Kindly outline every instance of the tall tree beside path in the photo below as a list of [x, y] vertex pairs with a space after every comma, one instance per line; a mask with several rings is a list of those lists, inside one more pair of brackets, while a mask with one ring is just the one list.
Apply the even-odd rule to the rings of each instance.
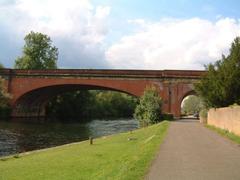
[[53, 47], [50, 37], [44, 34], [37, 32], [35, 32], [31, 31], [30, 33], [25, 36], [24, 41], [25, 39], [25, 44], [23, 48], [23, 55], [15, 60], [15, 68], [20, 69], [55, 69], [57, 68], [58, 50], [54, 45]]
[[207, 107], [214, 107], [216, 108], [221, 107], [225, 107], [231, 105], [235, 103], [240, 104], [240, 47], [240, 37], [236, 37], [231, 46], [228, 56], [222, 55], [222, 59], [212, 64], [212, 63], [206, 66], [207, 74], [203, 77], [199, 83], [195, 84], [195, 88], [197, 92], [203, 100]]

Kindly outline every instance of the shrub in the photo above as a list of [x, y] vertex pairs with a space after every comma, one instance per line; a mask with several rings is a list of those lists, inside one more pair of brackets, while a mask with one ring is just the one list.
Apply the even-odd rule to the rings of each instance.
[[205, 118], [207, 118], [208, 114], [208, 110], [206, 109], [202, 109], [200, 112], [200, 117]]
[[160, 121], [161, 119], [161, 112], [162, 100], [156, 87], [152, 86], [148, 87], [147, 86], [142, 97], [140, 97], [140, 102], [137, 106], [134, 113], [134, 117], [140, 122], [140, 126], [147, 126], [155, 123]]
[[167, 113], [169, 114], [162, 114], [161, 116], [161, 120], [174, 120], [174, 118], [173, 114]]
[[11, 114], [11, 108], [8, 106], [4, 106], [6, 107], [0, 107], [0, 118], [5, 120], [9, 118]]
[[11, 97], [10, 94], [7, 93], [4, 86], [4, 79], [0, 77], [0, 117], [1, 119], [5, 119], [10, 116], [11, 110], [9, 106], [9, 101]]

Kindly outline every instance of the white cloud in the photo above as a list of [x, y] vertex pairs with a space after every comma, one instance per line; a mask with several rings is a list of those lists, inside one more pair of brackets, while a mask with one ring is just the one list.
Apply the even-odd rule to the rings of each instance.
[[226, 55], [232, 41], [236, 36], [240, 36], [240, 22], [234, 19], [226, 18], [219, 19], [215, 22], [210, 21], [198, 18], [194, 18], [183, 20], [173, 19], [163, 19], [158, 22], [148, 22], [141, 20], [132, 20], [128, 22], [139, 24], [139, 30], [133, 34], [121, 38], [121, 40], [112, 45], [105, 53], [107, 59], [113, 68], [122, 68], [159, 69], [203, 69], [204, 64], [218, 60], [224, 52]]
[[[59, 49], [60, 55], [60, 66], [71, 67], [79, 68], [83, 67], [86, 68], [92, 66], [92, 64], [104, 64], [104, 53], [103, 47], [105, 38], [108, 32], [108, 25], [107, 21], [110, 11], [110, 7], [106, 6], [102, 6], [94, 7], [89, 0], [16, 0], [11, 3], [0, 3], [0, 26], [14, 32], [16, 40], [22, 41], [23, 37], [32, 30], [35, 31], [44, 33], [49, 35]], [[68, 46], [65, 45], [66, 42]]]
[[[231, 42], [235, 37], [240, 35], [240, 20], [225, 18], [219, 16], [215, 22], [198, 18], [184, 19], [162, 19], [157, 22], [150, 22], [145, 19], [140, 19], [128, 20], [129, 27], [121, 27], [118, 31], [125, 32], [129, 32], [130, 28], [135, 30], [134, 34], [124, 36], [118, 41], [113, 43], [110, 47], [106, 47], [105, 40], [108, 38], [115, 38], [107, 32], [116, 30], [118, 20], [117, 18], [109, 28], [108, 23], [111, 7], [107, 6], [94, 6], [89, 0], [0, 0], [0, 47], [1, 45], [0, 61], [4, 60], [8, 67], [11, 67], [16, 56], [20, 54], [21, 49], [23, 45], [23, 38], [31, 30], [48, 34], [59, 49], [59, 66], [67, 68], [105, 68], [160, 69], [202, 69], [204, 64], [215, 61], [220, 58], [222, 53], [227, 53]], [[11, 63], [7, 62], [11, 58]]]

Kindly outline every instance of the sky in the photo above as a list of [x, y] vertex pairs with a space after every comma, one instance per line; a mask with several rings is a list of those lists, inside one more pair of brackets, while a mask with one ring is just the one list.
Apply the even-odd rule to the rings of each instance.
[[206, 64], [215, 62], [221, 58], [222, 54], [227, 55], [232, 42], [236, 36], [240, 36], [240, 0], [193, 0], [144, 0], [0, 0], [0, 61], [6, 68], [12, 68], [16, 58], [22, 55], [22, 49], [24, 45], [24, 37], [31, 31], [44, 33], [50, 36], [53, 45], [59, 49], [58, 68], [117, 69], [179, 69], [202, 70]]

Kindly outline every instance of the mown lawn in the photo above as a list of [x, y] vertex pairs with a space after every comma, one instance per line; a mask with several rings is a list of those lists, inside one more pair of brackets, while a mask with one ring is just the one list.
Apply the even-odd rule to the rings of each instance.
[[238, 144], [240, 144], [240, 136], [237, 135], [233, 133], [230, 133], [229, 131], [215, 127], [216, 126], [206, 125], [206, 127], [212, 130], [213, 130], [219, 134], [233, 141]]
[[105, 180], [109, 179], [113, 180], [114, 179], [133, 180], [142, 179], [147, 172], [150, 165], [167, 131], [170, 122], [164, 121], [164, 122], [145, 128], [130, 132], [95, 139], [93, 145], [89, 145], [88, 141], [48, 149], [41, 151], [36, 151], [29, 154], [21, 154], [18, 156], [0, 159], [0, 180], [49, 180], [47, 179], [55, 180], [76, 180], [84, 179], [83, 180], [91, 179], [89, 180], [101, 179]]

